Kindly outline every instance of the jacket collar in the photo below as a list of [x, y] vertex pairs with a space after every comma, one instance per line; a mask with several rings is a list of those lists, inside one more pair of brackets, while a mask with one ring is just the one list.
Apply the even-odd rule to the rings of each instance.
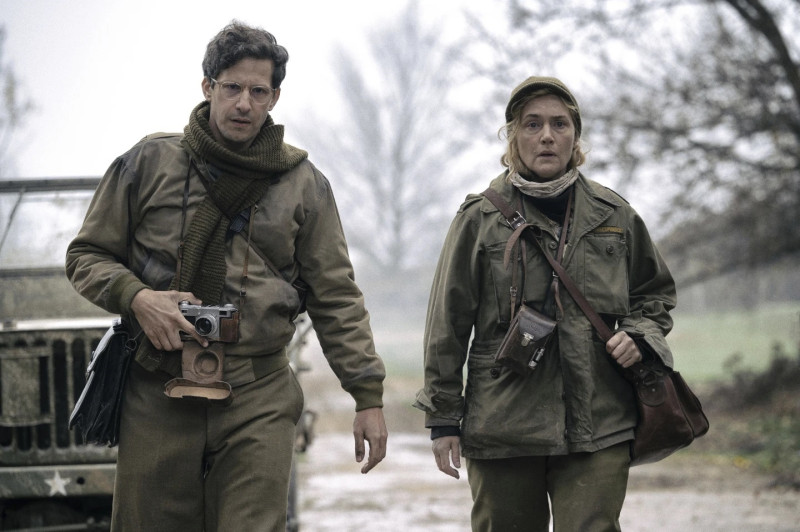
[[576, 183], [575, 214], [573, 225], [573, 239], [576, 241], [599, 226], [612, 215], [615, 210], [623, 206], [623, 201], [609, 189], [581, 175]]
[[[611, 190], [596, 182], [587, 178], [581, 173], [575, 184], [575, 186], [583, 191], [588, 201], [593, 202], [599, 202], [613, 208], [618, 208], [624, 205], [625, 201]], [[491, 181], [490, 186], [498, 192], [505, 200], [513, 205], [515, 204], [517, 196], [515, 187], [506, 181], [507, 171], [506, 171], [496, 177]], [[488, 200], [481, 204], [481, 211], [485, 213], [494, 212], [499, 210]]]
[[[574, 209], [575, 216], [572, 222], [572, 228], [573, 240], [576, 241], [599, 226], [610, 217], [613, 212], [624, 205], [624, 200], [609, 189], [590, 179], [581, 174], [575, 184], [576, 192]], [[513, 206], [516, 206], [517, 194], [515, 187], [506, 181], [506, 171], [492, 180], [490, 186], [494, 189], [508, 202]], [[538, 226], [544, 231], [552, 233], [551, 225], [541, 213], [529, 211], [526, 214], [527, 221]], [[481, 212], [485, 213], [500, 212], [497, 208], [487, 199], [481, 203]], [[501, 215], [497, 222], [506, 225]]]

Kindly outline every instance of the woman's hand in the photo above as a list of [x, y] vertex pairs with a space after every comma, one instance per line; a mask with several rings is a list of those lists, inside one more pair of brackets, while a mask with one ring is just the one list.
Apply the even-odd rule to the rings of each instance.
[[641, 353], [632, 338], [625, 331], [619, 331], [606, 343], [606, 350], [623, 368], [627, 368], [637, 362], [640, 362], [643, 358]]
[[461, 478], [457, 469], [461, 467], [460, 456], [460, 436], [445, 436], [433, 440], [432, 449], [438, 469], [444, 473], [457, 479]]

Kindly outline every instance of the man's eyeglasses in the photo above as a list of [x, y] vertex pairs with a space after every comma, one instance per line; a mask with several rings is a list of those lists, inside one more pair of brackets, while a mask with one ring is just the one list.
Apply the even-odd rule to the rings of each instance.
[[[219, 82], [213, 78], [209, 78], [214, 84], [219, 85], [222, 97], [228, 100], [235, 100], [240, 98], [243, 88], [239, 83], [228, 81]], [[252, 100], [257, 104], [263, 105], [270, 101], [277, 89], [264, 86], [257, 85], [249, 87], [249, 93]]]

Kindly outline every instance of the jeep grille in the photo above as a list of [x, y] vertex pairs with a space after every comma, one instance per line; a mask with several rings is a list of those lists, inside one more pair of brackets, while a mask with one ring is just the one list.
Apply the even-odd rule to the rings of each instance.
[[65, 460], [84, 462], [107, 461], [114, 456], [114, 451], [106, 448], [83, 445], [78, 434], [69, 430], [68, 419], [85, 383], [85, 373], [91, 354], [106, 330], [101, 328], [92, 329], [28, 330], [0, 331], [0, 465], [24, 465], [61, 463]]

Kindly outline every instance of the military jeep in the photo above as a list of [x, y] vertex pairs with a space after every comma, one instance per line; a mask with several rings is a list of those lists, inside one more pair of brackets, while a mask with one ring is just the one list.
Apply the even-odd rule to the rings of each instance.
[[85, 373], [90, 354], [114, 318], [86, 301], [73, 290], [64, 273], [65, 248], [79, 228], [99, 178], [94, 178], [0, 181], [0, 529], [65, 530], [107, 528], [114, 477], [116, 449], [82, 445], [77, 434], [68, 429], [68, 418], [85, 382]]
[[[115, 471], [116, 448], [83, 444], [77, 432], [69, 430], [68, 419], [85, 383], [85, 372], [93, 350], [115, 317], [91, 304], [76, 293], [66, 278], [64, 267], [66, 248], [79, 229], [100, 178], [85, 178], [0, 180], [0, 530], [50, 531], [77, 530], [108, 530]], [[298, 326], [298, 332], [289, 350], [295, 371], [304, 369], [299, 358], [309, 329], [306, 320]], [[310, 442], [312, 414], [306, 414], [298, 428], [297, 450], [302, 453]], [[296, 510], [297, 487], [293, 476], [287, 530], [298, 530]]]

